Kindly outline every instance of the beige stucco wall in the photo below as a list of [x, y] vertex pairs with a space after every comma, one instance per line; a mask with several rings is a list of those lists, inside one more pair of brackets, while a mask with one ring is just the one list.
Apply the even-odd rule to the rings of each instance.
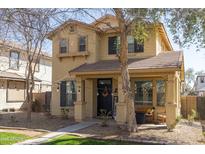
[[[76, 31], [73, 33], [69, 33], [68, 29], [66, 29], [66, 28], [53, 37], [53, 42], [52, 47], [53, 53], [52, 65], [53, 63], [52, 72], [52, 93], [51, 110], [54, 115], [60, 115], [60, 93], [57, 89], [58, 85], [57, 85], [60, 81], [72, 79], [76, 79], [75, 78], [74, 76], [70, 76], [68, 72], [73, 69], [85, 63], [92, 63], [96, 61], [97, 61], [98, 57], [97, 53], [99, 46], [100, 45], [96, 44], [97, 39], [99, 39], [95, 31], [82, 27], [76, 26], [75, 29]], [[88, 53], [88, 56], [79, 56], [78, 45], [78, 38], [81, 36], [87, 36], [87, 41], [88, 39], [87, 45], [87, 49], [86, 53]], [[59, 54], [59, 40], [62, 39], [67, 39], [69, 43], [69, 50], [67, 54]]]
[[[117, 59], [116, 55], [108, 55], [108, 37], [119, 35], [115, 33], [99, 33], [94, 30], [78, 24], [73, 24], [75, 27], [75, 32], [69, 32], [69, 25], [65, 27], [52, 36], [52, 45], [53, 57], [52, 64], [53, 62], [52, 75], [52, 92], [51, 111], [53, 115], [60, 115], [60, 92], [56, 90], [59, 86], [60, 81], [74, 79], [75, 81], [76, 77], [74, 76], [70, 76], [69, 71], [85, 63], [93, 63], [100, 60], [108, 60]], [[97, 108], [97, 78], [109, 77], [105, 75], [97, 75], [89, 76], [83, 75], [81, 80], [85, 80], [85, 104], [83, 103], [84, 108], [85, 106], [85, 112], [83, 115], [88, 118], [96, 116]], [[154, 28], [149, 34], [150, 35], [144, 43], [144, 53], [128, 53], [129, 58], [146, 58], [154, 56], [165, 50], [163, 46], [163, 41], [160, 36]], [[119, 103], [116, 108], [116, 111], [124, 110], [122, 114], [117, 114], [116, 118], [122, 123], [126, 121], [126, 108], [124, 103], [123, 105], [123, 97], [122, 93], [121, 88], [120, 76], [113, 74], [109, 76], [114, 79], [113, 82], [113, 89], [118, 88]], [[78, 48], [78, 40], [79, 36], [87, 36], [87, 51], [83, 54], [79, 53]], [[67, 54], [59, 54], [59, 39], [67, 39], [69, 44], [69, 50]], [[81, 107], [80, 108], [81, 103], [78, 102], [74, 112], [78, 110], [83, 111]], [[106, 21], [117, 26], [117, 22], [106, 18]], [[165, 107], [158, 107], [155, 109], [159, 112], [164, 112]], [[98, 24], [99, 28], [109, 28], [104, 24]], [[153, 72], [150, 72], [148, 75], [152, 78]], [[78, 115], [77, 119], [82, 118], [82, 114]]]
[[[128, 53], [128, 57], [131, 58], [145, 58], [149, 57], [154, 56], [157, 54], [156, 51], [156, 36], [154, 30], [151, 32], [150, 33], [150, 37], [147, 38], [144, 43], [144, 52], [138, 53]], [[100, 59], [103, 60], [108, 60], [117, 59], [119, 58], [115, 55], [109, 55], [108, 52], [108, 38], [114, 36], [118, 35], [119, 34], [112, 33], [111, 34], [107, 34], [101, 35], [100, 46]]]

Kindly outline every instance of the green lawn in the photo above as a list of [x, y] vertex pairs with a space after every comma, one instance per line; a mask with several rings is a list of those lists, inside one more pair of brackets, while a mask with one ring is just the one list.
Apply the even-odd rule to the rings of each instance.
[[87, 138], [83, 138], [78, 136], [70, 135], [66, 135], [52, 139], [42, 145], [131, 145], [138, 144], [140, 143], [132, 142], [119, 141], [111, 140], [103, 140]]
[[25, 135], [13, 133], [4, 132], [0, 132], [0, 145], [8, 145], [23, 141], [30, 138], [31, 137], [29, 137]]

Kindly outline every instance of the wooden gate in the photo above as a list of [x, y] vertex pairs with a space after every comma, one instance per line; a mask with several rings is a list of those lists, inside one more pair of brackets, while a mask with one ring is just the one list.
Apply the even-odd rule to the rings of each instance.
[[197, 110], [199, 118], [204, 120], [205, 118], [205, 97], [197, 97]]
[[196, 111], [197, 112], [200, 119], [205, 119], [205, 97], [193, 96], [182, 96], [181, 99], [181, 113], [184, 118], [187, 118], [189, 114], [190, 115], [192, 113], [192, 109]]

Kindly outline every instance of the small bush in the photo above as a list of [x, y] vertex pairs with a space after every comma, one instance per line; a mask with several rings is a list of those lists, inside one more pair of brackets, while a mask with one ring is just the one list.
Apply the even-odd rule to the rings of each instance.
[[107, 112], [107, 110], [101, 109], [100, 112], [100, 117], [102, 120], [101, 126], [103, 127], [107, 127], [108, 126], [107, 122], [109, 118], [109, 117], [111, 114], [111, 112]]
[[180, 114], [178, 117], [177, 115], [176, 122], [177, 124], [182, 118], [182, 116]]
[[67, 108], [61, 108], [61, 111], [63, 118], [67, 119], [68, 117], [69, 109]]
[[192, 108], [192, 113], [190, 114], [188, 114], [188, 121], [191, 126], [192, 124], [195, 120], [196, 120], [198, 116], [197, 117], [197, 112], [193, 109]]

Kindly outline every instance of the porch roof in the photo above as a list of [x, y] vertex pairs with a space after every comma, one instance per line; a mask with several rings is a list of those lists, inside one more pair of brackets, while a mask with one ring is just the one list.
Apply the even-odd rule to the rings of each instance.
[[[165, 53], [161, 53], [156, 56], [144, 59], [129, 59], [128, 62], [128, 69], [130, 70], [134, 70], [153, 69], [161, 69], [172, 68], [181, 69], [181, 67], [183, 64], [183, 53], [181, 52], [167, 52]], [[109, 71], [120, 71], [120, 64], [119, 60], [103, 60], [90, 64], [86, 64], [88, 63], [83, 64], [76, 68], [70, 71], [69, 73], [74, 73], [74, 74], [90, 72]]]
[[[16, 73], [4, 71], [0, 71], [0, 79], [4, 79], [17, 80], [21, 80], [25, 81], [26, 79], [25, 75], [21, 75]], [[34, 81], [42, 82], [41, 81], [41, 80], [35, 77], [34, 76]]]

